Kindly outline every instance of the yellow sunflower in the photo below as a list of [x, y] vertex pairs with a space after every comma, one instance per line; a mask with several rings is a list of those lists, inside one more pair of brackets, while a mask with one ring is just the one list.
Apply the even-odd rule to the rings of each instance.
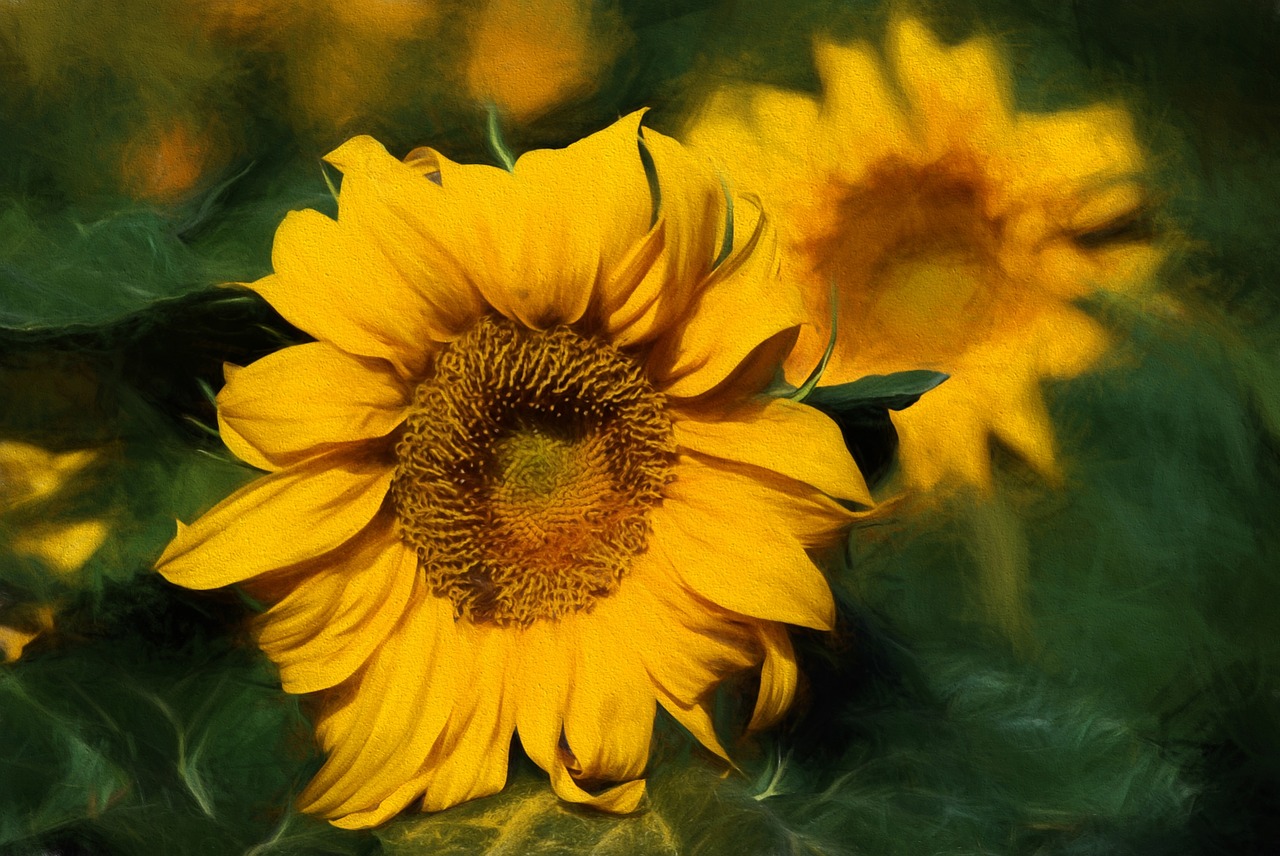
[[737, 85], [716, 92], [688, 129], [687, 140], [725, 163], [739, 188], [756, 192], [780, 225], [784, 274], [804, 285], [811, 322], [786, 364], [788, 378], [804, 377], [820, 359], [830, 337], [830, 293], [835, 284], [841, 328], [824, 384], [922, 367], [946, 371], [950, 381], [895, 418], [901, 437], [901, 466], [908, 485], [927, 489], [950, 477], [989, 490], [993, 436], [1050, 479], [1058, 475], [1053, 434], [1039, 385], [1044, 379], [1074, 376], [1094, 364], [1107, 347], [1107, 334], [1076, 302], [1097, 290], [1128, 291], [1146, 282], [1161, 258], [1141, 226], [1143, 158], [1127, 111], [1113, 105], [1099, 105], [1044, 114], [1016, 111], [1009, 76], [996, 45], [984, 37], [945, 47], [917, 20], [897, 19], [890, 25], [885, 59], [868, 44], [816, 44], [822, 97], [768, 87]]
[[[566, 149], [523, 154], [511, 171], [455, 163], [430, 151], [402, 163], [367, 136], [350, 140], [327, 158], [344, 176], [336, 222], [312, 210], [291, 213], [275, 234], [273, 274], [249, 286], [315, 339], [230, 371], [218, 401], [222, 437], [239, 458], [269, 472], [183, 528], [157, 564], [168, 580], [197, 589], [242, 583], [274, 603], [257, 625], [258, 642], [278, 665], [287, 691], [320, 694], [317, 733], [328, 759], [300, 799], [303, 808], [349, 828], [379, 824], [415, 800], [435, 811], [503, 788], [513, 731], [563, 799], [625, 813], [638, 805], [657, 703], [714, 752], [724, 755], [708, 717], [708, 694], [725, 675], [763, 664], [753, 725], [766, 726], [789, 706], [798, 678], [785, 624], [830, 628], [832, 595], [808, 552], [833, 543], [851, 516], [834, 498], [869, 503], [866, 487], [833, 422], [806, 406], [760, 395], [793, 342], [804, 311], [798, 295], [779, 286], [773, 240], [758, 209], [740, 198], [729, 208], [717, 174], [668, 138], [641, 128], [636, 114]], [[641, 146], [656, 176], [652, 192]]]

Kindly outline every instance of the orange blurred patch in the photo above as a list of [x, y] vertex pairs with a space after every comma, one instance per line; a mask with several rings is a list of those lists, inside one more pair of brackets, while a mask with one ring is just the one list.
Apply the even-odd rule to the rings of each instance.
[[466, 88], [473, 99], [495, 103], [506, 116], [518, 122], [529, 122], [561, 103], [591, 93], [598, 84], [600, 73], [613, 62], [629, 38], [614, 9], [600, 12], [581, 0], [492, 0], [480, 10], [472, 27], [470, 54], [465, 71]]
[[180, 201], [192, 193], [206, 175], [216, 167], [220, 155], [216, 144], [220, 137], [210, 126], [199, 131], [187, 122], [178, 120], [167, 123], [153, 122], [126, 144], [121, 157], [120, 174], [122, 187], [127, 194], [136, 199], [159, 204], [169, 204]]

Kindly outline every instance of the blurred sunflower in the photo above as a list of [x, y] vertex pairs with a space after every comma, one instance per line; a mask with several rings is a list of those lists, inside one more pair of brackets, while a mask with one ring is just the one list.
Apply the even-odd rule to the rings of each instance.
[[[105, 541], [110, 530], [103, 519], [63, 519], [51, 512], [51, 503], [65, 497], [69, 488], [99, 457], [95, 450], [84, 450], [56, 453], [31, 444], [12, 440], [0, 440], [0, 495], [4, 502], [0, 515], [0, 540], [8, 550], [20, 558], [37, 560], [41, 567], [65, 578], [79, 571]], [[30, 641], [53, 628], [55, 604], [44, 599], [13, 601], [0, 592], [0, 657], [5, 662], [17, 661]]]
[[474, 100], [493, 102], [505, 116], [517, 122], [530, 122], [561, 104], [594, 92], [604, 73], [632, 38], [613, 4], [584, 0], [493, 0], [475, 8], [465, 72], [465, 88]]
[[757, 193], [781, 225], [784, 275], [805, 287], [810, 321], [785, 365], [789, 379], [803, 377], [819, 360], [830, 338], [830, 289], [835, 283], [842, 330], [822, 382], [841, 383], [863, 376], [920, 368], [946, 371], [952, 380], [894, 419], [901, 435], [901, 466], [907, 484], [924, 489], [951, 478], [988, 490], [992, 483], [990, 445], [993, 436], [1049, 479], [1058, 477], [1054, 436], [1039, 384], [1045, 379], [1073, 377], [1097, 362], [1109, 343], [1105, 329], [1075, 303], [1098, 289], [1129, 293], [1146, 283], [1162, 258], [1143, 225], [1142, 156], [1127, 111], [1107, 104], [1043, 114], [1016, 111], [1008, 72], [995, 45], [985, 37], [946, 47], [918, 20], [897, 19], [889, 27], [886, 60], [868, 44], [817, 43], [816, 60], [823, 86], [821, 97], [767, 87], [742, 85], [718, 90], [691, 123], [686, 139], [728, 165], [739, 188]]
[[[757, 208], [740, 198], [730, 209], [715, 171], [664, 136], [645, 130], [636, 114], [563, 150], [525, 153], [511, 171], [455, 163], [426, 149], [402, 163], [367, 136], [352, 139], [327, 158], [344, 174], [337, 222], [311, 210], [291, 213], [275, 235], [274, 274], [250, 286], [318, 342], [293, 346], [229, 374], [218, 403], [222, 436], [238, 457], [269, 472], [178, 533], [157, 564], [168, 580], [197, 589], [241, 583], [274, 604], [261, 618], [257, 637], [292, 693], [321, 692], [317, 732], [329, 758], [300, 799], [303, 808], [349, 828], [379, 824], [419, 797], [424, 810], [441, 809], [503, 788], [513, 731], [563, 799], [627, 813], [640, 801], [656, 706], [660, 704], [711, 750], [723, 756], [708, 714], [708, 695], [724, 676], [763, 663], [752, 727], [769, 725], [790, 705], [798, 676], [785, 624], [830, 628], [832, 595], [808, 551], [834, 543], [852, 515], [830, 497], [869, 503], [866, 487], [833, 422], [805, 405], [760, 396], [795, 339], [804, 311], [798, 294], [779, 287], [771, 234]], [[653, 193], [641, 151], [656, 173]]]

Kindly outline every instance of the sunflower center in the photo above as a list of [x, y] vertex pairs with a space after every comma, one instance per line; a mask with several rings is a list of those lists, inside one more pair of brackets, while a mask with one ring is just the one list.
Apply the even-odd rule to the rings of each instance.
[[519, 626], [589, 608], [598, 600], [616, 591], [634, 558], [647, 547], [650, 510], [661, 501], [674, 453], [672, 426], [663, 401], [632, 359], [606, 343], [580, 335], [567, 327], [535, 332], [505, 320], [486, 317], [438, 356], [433, 376], [419, 385], [399, 443], [391, 495], [402, 539], [416, 551], [425, 580], [436, 595], [450, 598], [460, 619]]
[[841, 288], [841, 316], [858, 325], [862, 347], [883, 351], [860, 356], [922, 366], [958, 355], [993, 324], [1000, 309], [999, 226], [982, 211], [982, 188], [975, 166], [943, 162], [925, 167], [903, 164], [882, 164], [856, 191], [838, 200], [837, 228], [812, 246], [815, 267], [848, 287]]

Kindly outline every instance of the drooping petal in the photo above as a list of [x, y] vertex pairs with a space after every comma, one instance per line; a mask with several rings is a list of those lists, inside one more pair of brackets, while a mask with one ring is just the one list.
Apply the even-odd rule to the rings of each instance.
[[471, 666], [466, 645], [460, 641], [450, 601], [432, 595], [419, 580], [397, 626], [349, 682], [335, 689], [317, 726], [317, 733], [329, 757], [298, 800], [304, 811], [334, 818], [364, 812], [370, 825], [386, 819], [406, 805], [418, 792], [404, 793], [402, 786], [421, 770], [453, 712], [459, 694], [470, 692]]
[[425, 794], [421, 803], [424, 810], [436, 811], [500, 791], [506, 783], [509, 746], [515, 725], [517, 701], [505, 694], [506, 673], [514, 658], [514, 635], [503, 628], [477, 626], [463, 622], [457, 627], [467, 649], [467, 687], [458, 693], [447, 723], [425, 765]]
[[[566, 730], [566, 707], [569, 694], [576, 691], [575, 667], [583, 649], [581, 627], [594, 619], [584, 616], [575, 616], [556, 622], [541, 622], [523, 630], [516, 645], [521, 664], [508, 675], [508, 693], [515, 695], [517, 706], [517, 728], [521, 742], [530, 758], [548, 773], [554, 790], [561, 799], [619, 813], [634, 811], [644, 791], [643, 781], [630, 781], [594, 794], [582, 789], [568, 768], [561, 739]], [[602, 772], [596, 773], [585, 767], [583, 759], [578, 757], [579, 774], [616, 778]], [[601, 725], [607, 732], [604, 737], [611, 745], [616, 736], [610, 731], [617, 723], [611, 720]], [[651, 705], [647, 725], [651, 732], [653, 717]], [[634, 723], [620, 723], [624, 730], [636, 728]], [[610, 640], [616, 654], [619, 639]], [[648, 685], [647, 675], [640, 674], [643, 684]], [[648, 745], [646, 736], [643, 752], [646, 759]], [[637, 765], [631, 762], [624, 765], [629, 769]], [[583, 754], [588, 760], [596, 756]]]
[[619, 594], [617, 607], [602, 614], [579, 617], [580, 630], [571, 687], [567, 698], [564, 727], [565, 738], [577, 762], [577, 777], [595, 780], [622, 781], [639, 778], [647, 764], [655, 714], [655, 699], [650, 680], [639, 657], [619, 644], [622, 639], [637, 639], [635, 621], [622, 619], [626, 597]]
[[798, 682], [798, 670], [794, 653], [788, 633], [784, 626], [773, 622], [764, 622], [757, 625], [757, 630], [764, 653], [758, 697], [749, 726], [749, 730], [760, 730], [774, 725], [789, 708], [795, 696]]
[[667, 563], [692, 590], [727, 609], [752, 617], [829, 630], [834, 622], [834, 603], [826, 579], [806, 553], [806, 547], [827, 546], [852, 518], [836, 504], [815, 491], [810, 496], [789, 492], [785, 479], [775, 478], [775, 487], [762, 482], [754, 472], [751, 476], [682, 459], [663, 505], [653, 512], [649, 550], [657, 560]]
[[725, 609], [690, 590], [671, 564], [652, 550], [639, 556], [628, 579], [625, 612], [616, 626], [628, 622], [634, 625], [627, 633], [662, 699], [675, 700], [685, 709], [707, 696], [721, 680], [760, 662], [754, 620]]
[[673, 422], [676, 441], [680, 446], [700, 454], [762, 468], [813, 486], [831, 496], [868, 505], [873, 504], [864, 478], [847, 450], [839, 428], [829, 417], [808, 406], [784, 398], [742, 404], [730, 411], [705, 414], [674, 411], [677, 417]]
[[365, 527], [381, 507], [390, 483], [393, 469], [386, 462], [336, 454], [310, 460], [256, 480], [232, 494], [190, 525], [179, 525], [178, 533], [156, 563], [156, 568], [170, 581], [188, 588], [207, 589], [222, 587], [307, 560], [343, 546]]
[[418, 567], [416, 555], [397, 538], [389, 518], [373, 523], [360, 538], [316, 562], [314, 571], [300, 578], [291, 592], [259, 618], [258, 644], [279, 667], [284, 690], [294, 693], [308, 693], [337, 685], [359, 668], [397, 625], [409, 601]]
[[352, 356], [323, 341], [285, 348], [237, 371], [218, 395], [218, 419], [224, 442], [239, 457], [251, 463], [264, 463], [273, 471], [337, 444], [386, 436], [400, 423], [412, 392], [386, 362]]

